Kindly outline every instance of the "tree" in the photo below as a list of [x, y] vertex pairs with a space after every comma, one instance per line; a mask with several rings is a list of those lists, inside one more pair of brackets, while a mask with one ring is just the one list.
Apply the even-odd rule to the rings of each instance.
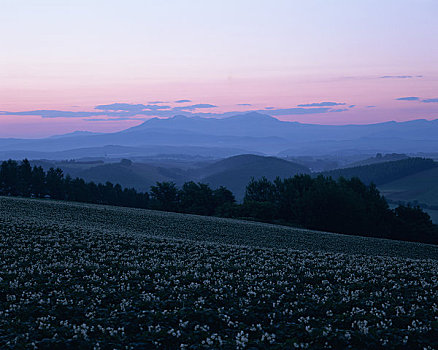
[[215, 209], [214, 210], [214, 215], [225, 217], [231, 217], [236, 216], [237, 207], [235, 198], [232, 192], [223, 186], [221, 186], [213, 191], [213, 200]]
[[244, 202], [250, 201], [261, 202], [273, 202], [275, 197], [275, 186], [265, 177], [260, 178], [262, 179], [256, 180], [252, 177], [246, 188], [245, 196], [244, 198]]
[[396, 217], [394, 233], [391, 238], [396, 239], [421, 242], [438, 244], [438, 231], [436, 226], [432, 222], [431, 217], [419, 207], [409, 205], [401, 205], [394, 209], [394, 212]]
[[203, 215], [213, 215], [215, 210], [215, 202], [212, 189], [206, 184], [198, 183], [192, 181], [184, 183], [184, 184], [179, 194], [180, 205], [181, 211], [188, 213]]
[[46, 193], [47, 192], [46, 187], [46, 175], [42, 167], [40, 166], [34, 166], [32, 170], [31, 188], [31, 192], [34, 196], [39, 197], [43, 197]]
[[179, 206], [178, 197], [178, 190], [174, 182], [157, 182], [155, 186], [151, 186], [150, 194], [151, 198], [151, 208], [155, 209], [167, 211], [177, 211]]
[[46, 177], [46, 181], [48, 193], [52, 199], [64, 199], [65, 197], [65, 190], [63, 180], [63, 171], [59, 168], [54, 169], [52, 166], [47, 173]]
[[18, 167], [18, 171], [17, 174], [18, 178], [17, 185], [18, 192], [21, 196], [28, 197], [31, 195], [32, 188], [32, 168], [29, 161], [25, 158]]
[[313, 185], [313, 180], [310, 175], [297, 175], [291, 178], [281, 179], [277, 177], [274, 182], [275, 188], [275, 199], [277, 206], [278, 215], [281, 220], [291, 223], [301, 224], [303, 221], [306, 214], [303, 211], [303, 198], [311, 189]]
[[2, 189], [2, 194], [15, 196], [18, 195], [18, 165], [16, 161], [10, 159], [7, 161], [3, 161], [0, 170], [0, 185]]

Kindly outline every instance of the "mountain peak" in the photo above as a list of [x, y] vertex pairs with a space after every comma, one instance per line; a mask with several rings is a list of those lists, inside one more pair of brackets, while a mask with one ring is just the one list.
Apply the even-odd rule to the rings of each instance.
[[170, 118], [166, 118], [168, 119], [175, 120], [182, 120], [193, 119], [184, 115], [176, 115]]
[[230, 117], [224, 119], [226, 119], [230, 120], [230, 119], [242, 121], [273, 121], [277, 122], [280, 121], [276, 118], [266, 114], [264, 114], [257, 112], [247, 112], [249, 113], [240, 114]]

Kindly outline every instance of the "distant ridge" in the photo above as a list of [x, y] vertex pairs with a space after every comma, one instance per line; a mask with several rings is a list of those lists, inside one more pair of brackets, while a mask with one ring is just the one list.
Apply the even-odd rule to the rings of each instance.
[[259, 153], [284, 156], [313, 155], [353, 152], [358, 154], [435, 152], [438, 148], [438, 119], [429, 121], [422, 119], [405, 122], [389, 122], [361, 125], [322, 125], [283, 121], [268, 115], [255, 112], [250, 112], [224, 118], [189, 117], [178, 115], [171, 118], [152, 118], [137, 126], [118, 132], [100, 134], [80, 131], [43, 139], [0, 139], [0, 157], [13, 155], [13, 151], [20, 151], [21, 156], [27, 152], [55, 152], [85, 148], [103, 147], [108, 145], [143, 148], [147, 146], [198, 147], [241, 149], [246, 153]]
[[85, 136], [100, 135], [104, 133], [93, 132], [87, 131], [74, 131], [74, 132], [63, 134], [50, 136], [50, 138], [60, 138], [76, 136]]

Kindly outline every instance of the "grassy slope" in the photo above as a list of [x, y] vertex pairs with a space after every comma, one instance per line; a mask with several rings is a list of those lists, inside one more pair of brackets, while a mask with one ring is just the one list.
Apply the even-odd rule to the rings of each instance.
[[75, 203], [14, 198], [0, 197], [0, 215], [12, 220], [25, 220], [31, 222], [38, 222], [39, 218], [73, 229], [79, 225], [90, 230], [106, 230], [117, 233], [131, 234], [178, 239], [186, 239], [206, 242], [272, 248], [287, 248], [297, 250], [324, 251], [337, 253], [358, 254], [382, 256], [392, 256], [417, 259], [438, 259], [438, 247], [430, 245], [381, 239], [343, 235], [259, 223], [228, 219], [127, 208]]

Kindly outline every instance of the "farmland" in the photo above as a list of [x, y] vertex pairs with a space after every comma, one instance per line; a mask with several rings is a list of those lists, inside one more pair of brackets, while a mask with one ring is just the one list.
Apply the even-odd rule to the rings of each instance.
[[438, 246], [327, 233], [242, 221], [144, 210], [61, 202], [0, 197], [0, 348], [178, 348], [183, 349], [206, 348], [380, 348], [433, 349], [438, 347]]

